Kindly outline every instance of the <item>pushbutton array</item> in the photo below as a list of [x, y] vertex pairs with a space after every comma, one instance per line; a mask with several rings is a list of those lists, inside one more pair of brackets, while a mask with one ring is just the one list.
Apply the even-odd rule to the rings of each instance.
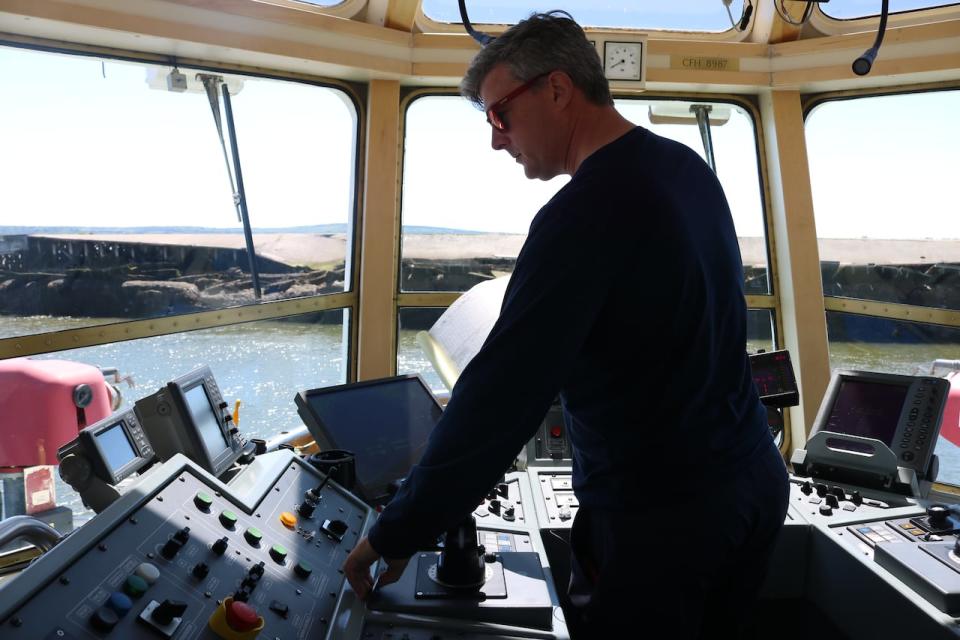
[[122, 591], [117, 591], [110, 594], [104, 604], [96, 609], [89, 619], [90, 624], [94, 629], [103, 633], [109, 633], [133, 607], [133, 600], [140, 598], [160, 577], [160, 571], [156, 566], [150, 563], [142, 563], [123, 582]]

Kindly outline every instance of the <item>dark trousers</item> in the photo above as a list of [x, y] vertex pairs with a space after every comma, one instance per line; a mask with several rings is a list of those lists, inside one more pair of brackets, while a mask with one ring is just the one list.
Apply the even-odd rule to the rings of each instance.
[[769, 449], [732, 478], [707, 485], [696, 496], [674, 497], [665, 478], [660, 492], [648, 491], [649, 506], [638, 512], [609, 512], [580, 507], [571, 532], [571, 577], [569, 596], [574, 609], [570, 627], [574, 639], [647, 637], [644, 632], [665, 629], [652, 638], [736, 638], [752, 610], [787, 509], [789, 490], [787, 473], [782, 458], [771, 442]]

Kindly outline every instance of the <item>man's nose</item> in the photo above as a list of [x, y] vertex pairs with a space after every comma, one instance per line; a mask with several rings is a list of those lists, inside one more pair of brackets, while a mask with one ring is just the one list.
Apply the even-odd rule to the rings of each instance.
[[491, 145], [494, 150], [500, 150], [506, 147], [509, 139], [507, 135], [503, 131], [491, 126]]

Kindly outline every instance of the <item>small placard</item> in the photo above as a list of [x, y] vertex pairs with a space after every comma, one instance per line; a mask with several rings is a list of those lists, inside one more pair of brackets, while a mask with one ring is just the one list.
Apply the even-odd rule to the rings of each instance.
[[56, 497], [54, 475], [54, 467], [46, 465], [24, 468], [25, 514], [34, 514], [56, 508]]
[[671, 56], [671, 69], [707, 71], [740, 71], [739, 59], [735, 58], [695, 56]]

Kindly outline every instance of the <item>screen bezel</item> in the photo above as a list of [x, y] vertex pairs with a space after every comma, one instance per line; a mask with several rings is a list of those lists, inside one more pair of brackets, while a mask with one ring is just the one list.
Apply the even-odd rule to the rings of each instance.
[[[145, 457], [132, 436], [131, 420], [136, 425], [136, 416], [132, 408], [120, 413], [114, 414], [84, 429], [79, 433], [79, 437], [85, 448], [94, 470], [101, 479], [114, 485], [146, 466], [152, 459]], [[99, 435], [117, 426], [121, 426], [122, 431], [135, 455], [131, 461], [117, 469], [112, 469], [107, 463], [106, 450], [101, 445], [98, 439]]]
[[[910, 405], [911, 395], [921, 383], [933, 386], [942, 385], [945, 381], [938, 378], [887, 373], [837, 370], [833, 374], [810, 432], [810, 437], [820, 432], [835, 433], [826, 428], [844, 382], [864, 382], [897, 387], [906, 389], [906, 394], [897, 419], [897, 426], [890, 446], [876, 439], [893, 453], [899, 467], [915, 470], [919, 478], [925, 478], [930, 466], [930, 462], [937, 444], [942, 418], [943, 405], [946, 399], [946, 393], [941, 393], [940, 412], [922, 449], [912, 460], [904, 460], [895, 444], [904, 432], [904, 415]], [[852, 448], [851, 453], [855, 455], [865, 453]], [[846, 434], [837, 434], [840, 439]]]
[[[193, 450], [194, 456], [187, 452], [183, 452], [210, 471], [213, 475], [218, 476], [231, 465], [243, 452], [228, 432], [223, 417], [218, 415], [218, 405], [223, 401], [218, 391], [215, 395], [210, 389], [218, 389], [209, 368], [204, 367], [166, 383], [185, 427], [185, 435]], [[201, 385], [215, 416], [227, 446], [222, 453], [214, 457], [209, 452], [190, 411], [186, 393]]]
[[[370, 386], [378, 386], [415, 380], [442, 413], [444, 408], [427, 384], [419, 374], [405, 374], [353, 383], [349, 383], [298, 392], [295, 397], [298, 413], [310, 432], [321, 451], [331, 449], [343, 449], [334, 439], [327, 426], [320, 417], [314, 411], [309, 400], [315, 396], [331, 394], [348, 388], [353, 389]], [[383, 495], [383, 491], [366, 485], [358, 470], [354, 492], [369, 505]], [[359, 458], [362, 453], [354, 451], [353, 453]]]

